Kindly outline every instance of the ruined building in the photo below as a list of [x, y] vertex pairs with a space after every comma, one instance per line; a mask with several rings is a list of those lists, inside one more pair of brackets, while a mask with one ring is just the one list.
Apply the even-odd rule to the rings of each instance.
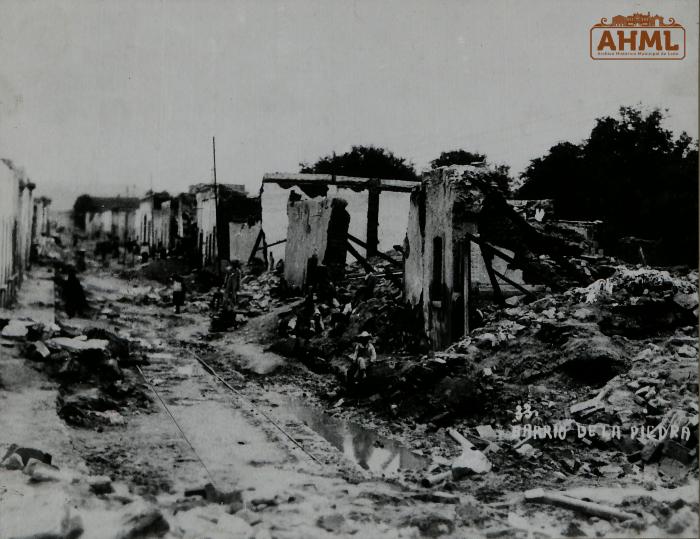
[[407, 301], [413, 305], [422, 305], [426, 333], [436, 348], [441, 348], [458, 339], [468, 331], [468, 305], [473, 261], [476, 257], [472, 251], [472, 245], [466, 233], [477, 234], [476, 218], [482, 198], [481, 192], [461, 178], [465, 167], [451, 167], [434, 170], [424, 175], [423, 182], [412, 192], [405, 246], [404, 294]]
[[[452, 166], [435, 169], [425, 174], [420, 185], [412, 191], [407, 232], [404, 248], [404, 297], [412, 306], [422, 306], [424, 329], [435, 349], [444, 348], [469, 332], [477, 299], [492, 299], [502, 304], [507, 294], [529, 294], [545, 285], [552, 287], [566, 286], [555, 268], [557, 263], [566, 264], [569, 256], [595, 252], [595, 242], [590, 239], [599, 223], [575, 223], [554, 221], [551, 200], [528, 201], [508, 200], [487, 180], [483, 168], [470, 166]], [[578, 268], [568, 266], [566, 274], [574, 274]]]
[[181, 193], [162, 203], [161, 208], [162, 216], [161, 220], [163, 245], [167, 252], [179, 255], [189, 255], [194, 254], [196, 246], [195, 196], [189, 193]]
[[163, 247], [163, 232], [162, 203], [170, 199], [170, 195], [166, 192], [161, 192], [155, 193], [149, 190], [145, 196], [141, 198], [138, 209], [136, 213], [136, 232], [138, 241], [142, 245], [147, 245], [149, 248], [154, 249]]
[[[260, 197], [250, 197], [243, 185], [218, 184], [215, 190], [214, 184], [201, 184], [190, 187], [196, 198], [197, 243], [201, 266], [214, 264], [216, 260], [225, 261], [236, 259], [246, 262], [251, 252], [237, 252], [239, 247], [246, 249], [251, 242], [249, 238], [253, 237], [252, 244], [260, 233], [260, 229], [255, 225], [260, 223], [261, 217]], [[238, 235], [232, 245], [230, 238], [231, 229], [236, 234], [245, 234], [246, 238], [242, 239]]]
[[327, 174], [287, 173], [277, 172], [263, 175], [261, 194], [263, 210], [263, 228], [269, 243], [276, 246], [271, 249], [277, 259], [284, 257], [285, 250], [282, 245], [287, 229], [287, 206], [289, 190], [293, 188], [303, 198], [341, 198], [347, 202], [346, 209], [351, 218], [347, 236], [352, 242], [354, 237], [364, 243], [360, 247], [365, 254], [370, 256], [382, 251], [388, 251], [395, 245], [401, 243], [405, 235], [407, 214], [411, 189], [417, 185], [419, 181], [343, 176]]
[[45, 196], [41, 196], [34, 199], [34, 211], [32, 229], [32, 236], [35, 238], [42, 236], [46, 236], [50, 235], [51, 231], [49, 210], [51, 203], [51, 199]]
[[114, 237], [122, 242], [136, 237], [136, 214], [139, 204], [139, 198], [123, 197], [91, 197], [93, 208], [85, 212], [85, 230], [89, 238], [97, 238]]
[[0, 166], [0, 307], [5, 307], [15, 298], [17, 290], [23, 279], [25, 271], [29, 267], [31, 246], [34, 241], [33, 230], [35, 204], [33, 200], [33, 193], [35, 186], [26, 176], [22, 169], [18, 168], [8, 159], [2, 159]]

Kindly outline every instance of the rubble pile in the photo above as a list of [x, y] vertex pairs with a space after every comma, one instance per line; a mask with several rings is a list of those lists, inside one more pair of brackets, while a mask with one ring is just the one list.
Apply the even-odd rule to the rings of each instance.
[[35, 255], [37, 263], [45, 264], [52, 263], [65, 257], [65, 251], [60, 243], [60, 239], [55, 237], [39, 236], [35, 245]]
[[[50, 454], [40, 450], [11, 444], [0, 461], [0, 481], [5, 488], [2, 503], [3, 513], [2, 536], [10, 538], [40, 537], [70, 539], [100, 537], [120, 539], [146, 537], [210, 537], [214, 538], [251, 537], [266, 530], [264, 524], [254, 528], [262, 519], [246, 507], [240, 491], [223, 492], [208, 484], [201, 488], [185, 492], [185, 496], [144, 497], [131, 491], [126, 484], [103, 475], [92, 475], [80, 470], [59, 467]], [[27, 496], [31, 496], [33, 517], [28, 519], [26, 512]]]
[[[365, 386], [371, 397], [366, 405], [407, 423], [424, 423], [435, 429], [448, 424], [459, 426], [482, 451], [493, 443], [506, 444], [511, 450], [494, 458], [502, 472], [512, 465], [547, 462], [546, 469], [563, 477], [576, 473], [583, 477], [638, 477], [650, 463], [658, 463], [661, 484], [675, 485], [690, 473], [697, 473], [698, 417], [697, 394], [697, 272], [677, 274], [645, 268], [619, 267], [611, 277], [559, 294], [551, 294], [528, 303], [525, 297], [512, 298], [508, 307], [493, 312], [477, 330], [445, 351], [413, 358], [380, 360], [372, 368]], [[555, 444], [535, 437], [513, 439], [513, 427], [531, 428], [555, 424], [566, 430], [569, 441], [578, 440], [585, 453], [573, 454], [570, 444]], [[644, 337], [637, 328], [655, 313], [658, 326]], [[613, 425], [621, 428], [621, 437], [610, 436]], [[688, 437], [679, 437], [685, 426]]]
[[[175, 273], [175, 269], [179, 268], [185, 284], [186, 300], [182, 310], [186, 313], [210, 313], [221, 295], [220, 288], [222, 277], [210, 271], [202, 270], [193, 272], [185, 271], [179, 265], [167, 264], [170, 260], [163, 261], [157, 260], [146, 264], [138, 270], [122, 271], [122, 275], [145, 277], [154, 281], [154, 285], [134, 285], [124, 289], [118, 294], [110, 294], [102, 298], [108, 301], [141, 305], [150, 305], [171, 306], [173, 302], [173, 288], [172, 278]], [[276, 273], [255, 271], [248, 267], [241, 279], [236, 308], [242, 312], [237, 315], [237, 322], [242, 323], [250, 317], [258, 316], [282, 305], [284, 292], [280, 289], [281, 279]], [[156, 284], [162, 282], [162, 287]]]
[[168, 304], [172, 302], [172, 292], [167, 286], [157, 287], [145, 285], [146, 286], [132, 286], [121, 290], [119, 294], [115, 294], [114, 298], [117, 302], [139, 305], [157, 305]]
[[280, 296], [280, 286], [281, 278], [273, 272], [265, 272], [256, 276], [253, 272], [242, 276], [240, 290], [237, 295], [238, 299], [237, 307], [249, 311], [248, 316], [255, 316], [267, 312], [284, 304], [283, 300]]
[[94, 429], [124, 424], [125, 420], [121, 412], [130, 407], [148, 408], [151, 402], [144, 387], [138, 382], [133, 373], [123, 371], [123, 367], [134, 364], [139, 358], [131, 349], [131, 343], [126, 339], [102, 328], [92, 328], [80, 333], [68, 327], [54, 324], [37, 323], [31, 320], [13, 320], [0, 321], [3, 337], [24, 343], [24, 355], [51, 377], [59, 382], [59, 394], [56, 401], [58, 414], [69, 425]]
[[375, 271], [367, 274], [357, 272], [357, 266], [350, 266], [345, 279], [335, 283], [325, 282], [319, 283], [307, 293], [301, 305], [280, 315], [278, 326], [278, 339], [273, 348], [280, 352], [300, 357], [312, 367], [326, 367], [342, 376], [350, 363], [348, 356], [352, 351], [358, 334], [366, 331], [370, 333], [378, 354], [407, 354], [426, 349], [427, 343], [424, 336], [419, 314], [404, 303], [402, 287], [388, 263], [380, 259], [372, 260]]
[[527, 219], [509, 204], [500, 192], [491, 188], [483, 182], [478, 181], [473, 184], [485, 193], [477, 219], [481, 239], [512, 251], [515, 261], [515, 266], [522, 269], [524, 282], [534, 285], [546, 285], [553, 290], [562, 291], [575, 286], [587, 285], [592, 281], [610, 276], [614, 271], [612, 267], [613, 259], [596, 254], [591, 254], [595, 249], [594, 244], [579, 233], [556, 221], [547, 221], [539, 222], [535, 219]]

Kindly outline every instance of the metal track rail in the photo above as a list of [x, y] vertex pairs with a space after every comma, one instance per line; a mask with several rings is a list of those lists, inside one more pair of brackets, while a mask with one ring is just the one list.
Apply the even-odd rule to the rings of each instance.
[[146, 377], [140, 367], [137, 365], [136, 367], [142, 378], [151, 389], [156, 396], [167, 413], [180, 432], [183, 438], [188, 445], [199, 462], [202, 466], [213, 485], [216, 485], [216, 481], [204, 462], [178, 422], [153, 385]]
[[253, 402], [231, 385], [214, 370], [206, 361], [194, 354], [193, 353], [194, 358], [209, 372], [223, 384], [224, 386], [249, 405], [258, 413], [264, 417], [269, 422], [278, 430], [290, 441], [303, 452], [312, 460], [320, 465], [324, 464], [310, 453], [277, 422], [253, 403]]

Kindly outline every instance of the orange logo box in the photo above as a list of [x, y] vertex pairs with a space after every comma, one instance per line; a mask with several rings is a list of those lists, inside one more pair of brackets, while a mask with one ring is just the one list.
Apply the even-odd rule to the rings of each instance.
[[590, 28], [590, 57], [594, 60], [683, 60], [686, 55], [686, 36], [684, 27], [670, 17], [667, 22], [663, 16], [638, 13], [627, 16], [618, 15], [613, 17], [610, 23], [607, 18], [603, 18]]

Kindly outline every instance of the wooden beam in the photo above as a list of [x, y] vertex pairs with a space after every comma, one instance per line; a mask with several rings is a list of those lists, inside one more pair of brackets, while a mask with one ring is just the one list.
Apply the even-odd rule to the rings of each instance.
[[374, 269], [368, 262], [365, 258], [361, 256], [359, 252], [355, 249], [353, 245], [348, 241], [346, 245], [348, 252], [360, 263], [367, 273], [373, 273]]
[[263, 230], [261, 228], [262, 238], [262, 244], [264, 260], [266, 268], [267, 268], [269, 263], [268, 254], [268, 246], [266, 240], [266, 236]]
[[615, 507], [605, 505], [600, 503], [583, 500], [557, 492], [546, 491], [541, 488], [538, 488], [529, 490], [524, 493], [524, 501], [545, 503], [562, 507], [609, 520], [612, 519], [641, 521], [641, 518], [637, 514], [620, 510]]
[[[287, 241], [286, 238], [285, 239], [279, 240], [275, 242], [266, 245], [268, 249], [272, 247], [286, 242]], [[255, 251], [259, 250], [262, 247], [258, 247]]]
[[513, 286], [517, 289], [522, 292], [529, 297], [533, 297], [535, 295], [530, 291], [528, 290], [520, 284], [512, 280], [503, 274], [498, 271], [493, 269], [494, 274], [502, 280], [507, 283]]
[[501, 291], [497, 280], [495, 275], [495, 271], [492, 266], [493, 258], [493, 253], [486, 251], [482, 250], [482, 254], [486, 267], [487, 272], [493, 289], [494, 299], [498, 305], [505, 305], [505, 300]]
[[250, 262], [254, 259], [255, 255], [256, 252], [260, 249], [260, 245], [263, 239], [264, 234], [262, 230], [263, 229], [261, 229], [257, 237], [256, 241], [249, 257], [248, 262]]
[[474, 242], [482, 248], [490, 251], [504, 260], [512, 264], [515, 263], [515, 259], [511, 256], [507, 254], [488, 243], [477, 236], [467, 232], [465, 236]]
[[[384, 253], [377, 251], [376, 256], [385, 260], [389, 262], [395, 266], [400, 268], [402, 267], [402, 263], [392, 258]], [[349, 240], [357, 244], [361, 247], [367, 249], [367, 245], [359, 239], [348, 233], [347, 236]]]
[[376, 255], [378, 251], [379, 202], [381, 191], [378, 182], [374, 182], [368, 189], [367, 219], [366, 228], [366, 236], [367, 240], [366, 253], [368, 257]]
[[268, 173], [263, 175], [263, 184], [268, 183], [280, 185], [282, 187], [287, 188], [306, 185], [313, 186], [325, 185], [356, 190], [364, 190], [368, 189], [374, 185], [378, 185], [379, 191], [402, 192], [411, 192], [415, 186], [420, 185], [420, 180], [414, 180], [382, 179], [373, 178], [340, 176], [325, 174]]

